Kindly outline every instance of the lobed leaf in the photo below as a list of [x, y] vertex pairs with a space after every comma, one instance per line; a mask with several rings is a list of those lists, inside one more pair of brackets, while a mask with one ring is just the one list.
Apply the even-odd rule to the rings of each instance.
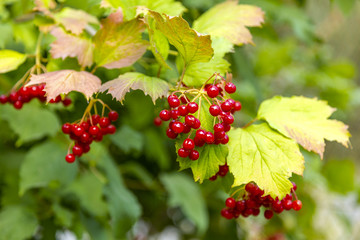
[[98, 66], [102, 66], [109, 69], [127, 67], [133, 64], [145, 53], [148, 46], [148, 42], [142, 39], [142, 33], [145, 28], [145, 23], [139, 19], [135, 19], [123, 22], [121, 9], [116, 12], [109, 15], [102, 23], [102, 27], [96, 34], [93, 39], [95, 44], [94, 59]]
[[290, 98], [278, 96], [275, 96], [274, 98], [264, 101], [260, 106], [258, 113], [258, 119], [266, 120], [270, 126], [286, 136], [293, 139], [308, 151], [312, 151], [319, 154], [322, 159], [325, 148], [325, 139], [331, 141], [336, 141], [348, 148], [350, 135], [348, 131], [348, 126], [341, 122], [336, 120], [326, 119], [336, 110], [328, 106], [326, 101], [322, 101], [315, 99], [306, 98], [301, 96], [294, 96]]
[[230, 140], [228, 144], [229, 152], [227, 163], [229, 166], [229, 170], [234, 176], [234, 182], [233, 187], [248, 183], [254, 181], [260, 188], [264, 190], [265, 195], [269, 194], [273, 197], [279, 197], [280, 200], [291, 191], [292, 183], [287, 179], [294, 173], [302, 175], [304, 168], [304, 159], [300, 152], [299, 148], [295, 141], [287, 138], [273, 130], [265, 123], [258, 125], [252, 125], [245, 129], [232, 129], [228, 134]]
[[47, 102], [61, 94], [66, 94], [72, 91], [77, 91], [83, 93], [88, 100], [93, 94], [98, 92], [101, 86], [101, 80], [96, 76], [88, 72], [84, 71], [79, 72], [74, 70], [60, 70], [58, 71], [45, 73], [38, 75], [32, 75], [29, 82], [26, 86], [34, 85], [44, 83], [46, 84], [44, 90], [46, 92]]
[[203, 14], [196, 20], [194, 22], [194, 29], [198, 31], [198, 32], [210, 34], [211, 36], [218, 37], [223, 37], [232, 43], [236, 45], [240, 45], [250, 43], [252, 43], [252, 36], [250, 32], [246, 27], [259, 27], [264, 21], [264, 12], [259, 8], [254, 6], [248, 5], [238, 5], [236, 1], [226, 1], [213, 7], [209, 10]]
[[52, 35], [56, 37], [56, 40], [50, 44], [50, 52], [53, 58], [62, 58], [63, 60], [67, 57], [76, 57], [78, 60], [80, 65], [84, 67], [90, 67], [93, 63], [93, 51], [94, 47], [92, 41], [88, 38], [77, 36], [71, 35], [73, 34], [68, 34], [60, 28], [54, 28], [51, 32]]
[[211, 46], [211, 42], [210, 35], [206, 35], [200, 34], [194, 30], [190, 28], [188, 23], [181, 17], [175, 17], [169, 16], [164, 14], [165, 20], [159, 13], [152, 11], [148, 12], [155, 18], [156, 24], [157, 29], [161, 31], [167, 38], [170, 43], [177, 49], [179, 53], [182, 57], [186, 66], [188, 67], [192, 64], [202, 62], [207, 62], [213, 57], [214, 51]]
[[0, 73], [4, 73], [17, 69], [26, 59], [26, 55], [12, 50], [8, 50], [4, 49], [5, 50], [0, 50]]
[[169, 87], [167, 82], [161, 79], [154, 77], [150, 77], [140, 73], [134, 72], [129, 72], [124, 74], [113, 80], [107, 82], [102, 85], [100, 92], [104, 92], [106, 91], [119, 101], [123, 101], [126, 93], [130, 91], [130, 89], [136, 90], [139, 89], [143, 91], [145, 95], [149, 95], [152, 99], [154, 103], [158, 98], [168, 95]]

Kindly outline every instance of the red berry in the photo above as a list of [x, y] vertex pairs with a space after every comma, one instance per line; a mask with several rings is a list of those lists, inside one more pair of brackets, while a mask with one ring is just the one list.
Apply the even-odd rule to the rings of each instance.
[[204, 139], [207, 144], [211, 144], [215, 141], [215, 137], [214, 136], [211, 132], [207, 132]]
[[189, 133], [191, 131], [191, 127], [189, 126], [185, 123], [183, 123], [184, 128], [182, 132], [183, 133]]
[[81, 122], [80, 126], [85, 130], [83, 131], [88, 131], [90, 126], [88, 122]]
[[225, 208], [221, 210], [221, 214], [224, 218], [229, 219], [229, 220], [233, 218], [233, 216], [232, 212], [228, 209]]
[[218, 96], [219, 92], [219, 88], [214, 85], [212, 85], [207, 88], [207, 93], [210, 98], [214, 98]]
[[240, 111], [242, 107], [241, 103], [239, 101], [235, 101], [234, 105], [233, 110], [238, 111]]
[[73, 163], [75, 160], [75, 156], [72, 154], [67, 154], [65, 158], [65, 160], [69, 163]]
[[187, 150], [191, 150], [194, 149], [195, 145], [194, 141], [192, 139], [188, 138], [186, 138], [183, 143], [183, 148]]
[[234, 117], [231, 115], [227, 115], [223, 117], [222, 118], [224, 122], [224, 123], [228, 124], [232, 124], [234, 121]]
[[19, 109], [21, 109], [23, 105], [23, 102], [21, 101], [15, 101], [14, 104], [14, 108]]
[[225, 91], [230, 94], [234, 93], [236, 91], [236, 87], [235, 84], [234, 84], [230, 82], [228, 82], [225, 86]]
[[282, 201], [282, 205], [285, 210], [289, 210], [292, 209], [292, 201], [288, 199], [283, 199]]
[[297, 186], [295, 182], [292, 182], [293, 188], [292, 188], [295, 192], [297, 190]]
[[62, 132], [65, 134], [70, 134], [71, 132], [71, 124], [70, 123], [66, 123], [64, 124], [63, 124], [62, 128]]
[[196, 136], [195, 136], [194, 140], [195, 146], [201, 147], [204, 146], [205, 142], [204, 140]]
[[66, 97], [62, 102], [65, 107], [70, 105], [72, 102], [72, 100], [71, 99]]
[[223, 177], [228, 173], [229, 169], [228, 165], [226, 163], [225, 165], [219, 166], [219, 168], [218, 175]]
[[226, 132], [230, 131], [231, 127], [229, 124], [223, 123], [222, 124], [224, 127], [224, 131]]
[[229, 138], [228, 135], [225, 134], [224, 138], [221, 140], [221, 144], [225, 144], [224, 145], [228, 143], [229, 142]]
[[209, 109], [210, 114], [213, 116], [218, 116], [220, 114], [221, 110], [220, 106], [218, 105], [211, 105]]
[[195, 117], [191, 115], [187, 115], [185, 118], [185, 122], [188, 126], [193, 127], [195, 123], [196, 119]]
[[198, 109], [198, 104], [194, 102], [191, 102], [187, 104], [187, 109], [189, 113], [195, 113]]
[[225, 136], [226, 135], [224, 131], [220, 132], [215, 132], [214, 134], [215, 140], [222, 140]]
[[101, 119], [100, 117], [99, 124], [101, 128], [105, 128], [110, 125], [110, 121], [109, 118], [105, 117], [102, 117]]
[[95, 114], [93, 116], [92, 114], [91, 121], [92, 119], [92, 124], [95, 125], [99, 123], [101, 117], [99, 115]]
[[57, 96], [56, 97], [56, 98], [50, 100], [49, 102], [52, 103], [57, 103], [61, 101], [61, 96], [59, 95]]
[[260, 209], [256, 208], [254, 208], [253, 211], [252, 215], [254, 216], [258, 216], [260, 212]]
[[189, 156], [190, 152], [190, 151], [183, 148], [180, 148], [178, 151], [178, 155], [183, 158], [185, 158]]
[[302, 207], [302, 202], [299, 200], [294, 200], [296, 201], [292, 202], [292, 207], [295, 211], [299, 211]]
[[200, 129], [196, 131], [196, 135], [195, 136], [200, 139], [203, 140], [205, 139], [206, 131]]
[[106, 130], [108, 134], [114, 134], [116, 131], [116, 127], [114, 125], [110, 124], [111, 125], [107, 126]]
[[199, 152], [196, 150], [191, 150], [190, 155], [189, 153], [189, 158], [194, 161], [198, 159], [199, 157]]
[[231, 208], [235, 208], [236, 206], [236, 202], [234, 198], [229, 197], [229, 198], [226, 199], [225, 204], [227, 207]]
[[174, 109], [175, 110], [171, 110], [171, 118], [175, 120], [176, 119], [180, 116], [180, 114], [178, 110]]
[[98, 127], [99, 126], [92, 126], [89, 128], [89, 132], [91, 135], [95, 135], [94, 136], [98, 134], [100, 130]]
[[236, 204], [236, 210], [241, 212], [242, 211], [246, 208], [245, 207], [246, 201], [244, 200], [239, 200], [241, 201], [237, 201]]
[[11, 94], [10, 92], [9, 98], [10, 102], [15, 103], [18, 99], [18, 93], [16, 92], [12, 92]]
[[5, 95], [1, 95], [0, 98], [0, 103], [3, 104], [7, 103], [8, 101], [8, 97]]
[[90, 134], [87, 132], [83, 132], [80, 138], [81, 142], [85, 143], [89, 143], [87, 142], [92, 141]]
[[184, 96], [180, 97], [180, 99], [181, 103], [185, 104], [189, 102], [189, 99], [185, 96]]
[[153, 123], [154, 121], [154, 125], [159, 126], [162, 124], [162, 121], [160, 117], [155, 117]]
[[184, 128], [183, 124], [181, 122], [177, 121], [173, 123], [171, 127], [171, 128], [174, 132], [178, 134], [183, 132]]
[[195, 118], [195, 121], [192, 127], [193, 129], [197, 129], [200, 128], [201, 124], [199, 119]]
[[77, 156], [81, 156], [83, 152], [82, 147], [80, 145], [76, 144], [75, 144], [72, 149], [72, 151], [73, 155]]
[[36, 97], [40, 94], [38, 94], [39, 89], [37, 85], [32, 85], [34, 86], [30, 86], [29, 89], [29, 93], [31, 97]]
[[119, 115], [116, 111], [111, 111], [108, 113], [108, 117], [110, 121], [116, 121], [118, 119]]
[[75, 129], [72, 129], [74, 134], [79, 137], [80, 136], [81, 136], [84, 131], [84, 129], [80, 126], [76, 125]]
[[83, 146], [82, 144], [83, 153], [86, 153], [90, 151], [90, 145], [88, 144], [84, 144]]
[[166, 121], [170, 120], [171, 116], [171, 114], [169, 110], [162, 110], [159, 115], [159, 118], [160, 116], [161, 120]]
[[254, 195], [254, 194], [256, 191], [257, 185], [255, 183], [251, 182], [247, 184], [246, 183], [245, 189], [247, 192], [253, 195]]
[[221, 107], [222, 111], [227, 112], [231, 111], [233, 107], [233, 105], [227, 100], [221, 104]]
[[178, 134], [174, 132], [174, 131], [169, 128], [168, 128], [166, 132], [166, 135], [169, 137], [167, 138], [174, 139], [178, 136]]
[[99, 131], [94, 138], [95, 141], [98, 142], [102, 141], [103, 137], [103, 135], [100, 131], [100, 128]]
[[265, 210], [264, 215], [266, 219], [271, 219], [273, 216], [273, 211], [269, 210]]
[[224, 126], [222, 124], [218, 123], [216, 124], [215, 124], [213, 128], [215, 133], [218, 132], [223, 132], [224, 130]]
[[171, 95], [168, 97], [168, 101], [169, 105], [171, 108], [175, 108], [179, 106], [180, 105], [180, 101], [176, 95]]
[[186, 105], [180, 105], [178, 108], [179, 114], [182, 116], [186, 116], [188, 113], [188, 109]]

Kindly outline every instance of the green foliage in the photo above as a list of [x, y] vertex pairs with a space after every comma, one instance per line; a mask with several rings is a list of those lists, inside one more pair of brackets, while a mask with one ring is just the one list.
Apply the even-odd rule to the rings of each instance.
[[0, 73], [4, 73], [17, 69], [26, 59], [26, 55], [19, 53], [15, 51], [9, 50], [0, 50]]

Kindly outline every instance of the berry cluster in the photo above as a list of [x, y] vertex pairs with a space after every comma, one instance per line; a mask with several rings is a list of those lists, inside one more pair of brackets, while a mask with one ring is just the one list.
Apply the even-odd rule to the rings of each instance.
[[226, 176], [227, 172], [228, 174], [229, 168], [227, 164], [228, 163], [223, 164], [225, 165], [220, 165], [219, 167], [219, 171], [213, 176], [208, 179], [211, 181], [215, 181], [217, 178], [217, 176], [223, 177]]
[[[206, 92], [206, 94], [199, 91], [197, 96], [190, 102], [186, 95], [185, 96], [186, 91], [179, 97], [174, 94], [170, 95], [167, 100], [171, 109], [165, 109], [160, 112], [159, 117], [162, 121], [170, 121], [166, 133], [171, 140], [177, 138], [179, 134], [188, 134], [187, 138], [183, 141], [182, 147], [178, 151], [178, 155], [183, 158], [188, 158], [192, 160], [197, 160], [199, 157], [199, 152], [194, 148], [203, 146], [206, 144], [228, 144], [229, 138], [226, 133], [231, 129], [231, 125], [234, 121], [233, 113], [237, 111], [241, 110], [241, 103], [232, 99], [228, 99], [224, 100], [223, 95], [224, 90], [229, 94], [236, 92], [236, 86], [230, 82], [226, 83], [223, 81], [220, 83], [211, 85], [207, 85], [203, 88]], [[194, 116], [201, 107], [193, 100], [203, 96], [201, 95], [207, 95], [203, 97], [208, 101], [212, 101], [212, 104], [209, 108], [209, 114], [218, 119], [217, 124], [214, 120], [213, 131], [207, 131], [201, 128], [201, 123], [199, 119]], [[159, 125], [162, 123], [157, 118], [154, 124]], [[195, 134], [191, 133], [196, 130]]]
[[[24, 103], [29, 103], [32, 99], [36, 98], [40, 100], [41, 102], [45, 102], [46, 101], [46, 97], [45, 96], [46, 92], [42, 90], [45, 88], [45, 84], [40, 84], [42, 85], [35, 85], [27, 87], [22, 87], [17, 91], [12, 92], [8, 95], [1, 95], [0, 98], [0, 103], [3, 104], [9, 103], [13, 105], [15, 109], [21, 109]], [[57, 103], [62, 102], [64, 106], [68, 106], [72, 102], [70, 98], [66, 98], [62, 100], [60, 95], [54, 99], [50, 100], [50, 103]]]
[[224, 218], [228, 219], [237, 218], [240, 216], [247, 217], [251, 215], [255, 216], [259, 215], [261, 206], [265, 207], [264, 217], [267, 219], [272, 219], [274, 212], [280, 214], [284, 210], [289, 210], [293, 209], [299, 211], [302, 207], [302, 202], [297, 199], [295, 192], [297, 187], [294, 182], [292, 190], [296, 200], [293, 201], [292, 194], [287, 194], [285, 198], [280, 201], [277, 197], [274, 199], [269, 195], [265, 196], [261, 196], [265, 193], [256, 184], [251, 182], [244, 187], [246, 192], [241, 200], [236, 201], [235, 199], [231, 197], [226, 199], [225, 204], [227, 207], [221, 210], [221, 214]]
[[65, 159], [69, 164], [75, 161], [76, 156], [79, 157], [90, 150], [90, 144], [94, 141], [98, 142], [102, 140], [104, 135], [109, 134], [114, 134], [116, 131], [116, 127], [110, 123], [117, 120], [119, 115], [116, 111], [110, 111], [107, 117], [100, 117], [99, 115], [95, 114], [86, 120], [79, 123], [80, 124], [73, 123], [75, 124], [65, 123], [62, 127], [63, 133], [68, 134], [73, 141], [74, 139], [74, 144], [72, 148], [72, 153], [68, 153], [65, 158]]

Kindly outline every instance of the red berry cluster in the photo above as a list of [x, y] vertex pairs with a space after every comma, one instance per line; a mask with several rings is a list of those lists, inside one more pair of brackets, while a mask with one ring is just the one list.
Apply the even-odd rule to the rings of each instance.
[[263, 216], [267, 219], [271, 219], [275, 213], [280, 214], [284, 210], [289, 210], [293, 209], [299, 211], [302, 207], [302, 202], [296, 198], [295, 190], [298, 188], [294, 182], [292, 190], [296, 200], [293, 201], [292, 194], [287, 194], [285, 198], [280, 201], [277, 197], [274, 199], [269, 195], [265, 196], [261, 196], [265, 193], [256, 184], [251, 182], [245, 186], [246, 193], [241, 200], [236, 201], [235, 199], [231, 197], [226, 199], [225, 204], [227, 207], [221, 210], [221, 214], [224, 218], [228, 219], [237, 218], [240, 216], [247, 217], [251, 215], [258, 216], [260, 212], [260, 207], [262, 206], [266, 208]]
[[[201, 147], [207, 144], [228, 144], [229, 138], [226, 133], [231, 129], [231, 125], [234, 121], [233, 112], [241, 110], [241, 103], [232, 99], [223, 100], [223, 90], [230, 94], [236, 92], [236, 87], [232, 82], [226, 83], [222, 82], [215, 85], [206, 85], [204, 89], [213, 102], [209, 108], [209, 112], [212, 116], [217, 117], [219, 121], [213, 127], [213, 132], [202, 129], [200, 120], [193, 115], [200, 109], [198, 105], [195, 101], [190, 102], [185, 95], [180, 98], [174, 94], [173, 94], [168, 97], [168, 101], [170, 109], [161, 110], [159, 116], [162, 121], [168, 121], [170, 120], [166, 134], [171, 139], [177, 138], [179, 134], [188, 134], [192, 129], [196, 131], [193, 138], [191, 138], [191, 132], [183, 142], [182, 146], [178, 151], [178, 155], [183, 158], [189, 157], [192, 160], [197, 160], [199, 157], [199, 153], [194, 146]], [[157, 119], [154, 123], [158, 126], [162, 123]]]
[[91, 116], [91, 120], [90, 118], [77, 124], [65, 123], [62, 127], [62, 132], [69, 135], [72, 140], [74, 140], [74, 145], [72, 148], [72, 153], [68, 153], [64, 159], [69, 163], [74, 162], [76, 157], [80, 157], [83, 153], [87, 153], [90, 149], [90, 144], [94, 141], [98, 142], [102, 140], [104, 135], [109, 134], [114, 134], [116, 131], [116, 127], [110, 123], [117, 120], [119, 115], [116, 111], [110, 111], [107, 117], [100, 117], [99, 115], [95, 114]]
[[[8, 95], [1, 95], [0, 98], [0, 103], [3, 104], [9, 103], [13, 105], [15, 109], [21, 109], [24, 103], [29, 103], [32, 99], [37, 98], [42, 102], [46, 102], [46, 98], [45, 96], [46, 92], [42, 90], [45, 88], [45, 84], [40, 84], [42, 85], [35, 85], [27, 87], [22, 87], [17, 91], [12, 92]], [[64, 106], [68, 106], [72, 102], [70, 98], [66, 98], [62, 100], [60, 95], [54, 99], [50, 100], [50, 103], [55, 103], [62, 102]]]
[[217, 178], [217, 176], [223, 177], [226, 176], [227, 172], [228, 174], [229, 168], [227, 164], [228, 163], [223, 164], [225, 165], [220, 165], [219, 167], [219, 171], [213, 176], [208, 179], [211, 181], [215, 181]]

